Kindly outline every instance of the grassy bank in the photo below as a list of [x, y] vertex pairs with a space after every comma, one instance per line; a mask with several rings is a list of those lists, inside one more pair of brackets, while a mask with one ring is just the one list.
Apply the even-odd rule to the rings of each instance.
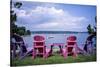
[[13, 60], [12, 59], [11, 65], [14, 66], [19, 66], [32, 65], [37, 65], [50, 64], [55, 64], [68, 63], [72, 63], [81, 62], [85, 62], [96, 61], [96, 55], [86, 56], [80, 55], [79, 54], [77, 58], [73, 58], [72, 56], [69, 56], [65, 59], [61, 56], [57, 54], [56, 54], [52, 56], [51, 56], [46, 59], [44, 59], [40, 57], [38, 57], [33, 60], [31, 56], [29, 56], [25, 58], [22, 60], [18, 60], [17, 58]]

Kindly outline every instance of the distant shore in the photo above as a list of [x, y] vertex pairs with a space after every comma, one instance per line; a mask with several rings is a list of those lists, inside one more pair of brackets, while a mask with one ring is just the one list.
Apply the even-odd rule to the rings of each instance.
[[56, 34], [63, 33], [89, 33], [85, 31], [85, 32], [72, 31], [32, 31], [30, 32], [34, 34], [38, 33], [39, 34], [44, 33], [49, 34], [52, 33], [50, 34], [55, 34], [58, 33]]

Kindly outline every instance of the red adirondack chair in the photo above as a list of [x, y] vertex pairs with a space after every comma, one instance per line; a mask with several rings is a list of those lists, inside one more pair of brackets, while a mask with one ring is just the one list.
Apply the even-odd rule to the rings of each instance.
[[52, 48], [47, 49], [45, 43], [45, 38], [43, 36], [37, 35], [35, 36], [34, 37], [34, 42], [33, 49], [34, 47], [33, 52], [33, 58], [34, 58], [38, 55], [43, 56], [43, 58], [46, 58], [52, 54], [52, 50], [53, 46], [50, 47]]
[[69, 36], [67, 39], [67, 43], [64, 50], [63, 49], [63, 54], [64, 58], [67, 58], [68, 55], [72, 55], [74, 57], [78, 56], [77, 55], [77, 43], [76, 38], [77, 40], [76, 36]]
[[45, 38], [43, 36], [37, 35], [35, 36], [34, 36], [33, 49], [34, 47], [33, 52], [33, 57], [34, 59], [37, 55], [42, 56], [44, 57], [42, 58], [45, 58], [46, 52], [45, 42]]

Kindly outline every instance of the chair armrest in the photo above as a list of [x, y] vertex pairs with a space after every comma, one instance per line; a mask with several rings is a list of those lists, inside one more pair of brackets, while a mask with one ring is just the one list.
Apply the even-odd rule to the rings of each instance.
[[22, 44], [24, 42], [22, 41], [18, 42], [14, 42], [17, 44]]
[[43, 41], [33, 41], [36, 42], [45, 42], [45, 40], [41, 40]]
[[75, 41], [67, 40], [67, 42], [76, 42], [76, 39]]

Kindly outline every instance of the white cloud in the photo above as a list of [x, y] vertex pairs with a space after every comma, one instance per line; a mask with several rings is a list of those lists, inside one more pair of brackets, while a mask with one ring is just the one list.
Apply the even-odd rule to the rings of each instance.
[[45, 28], [49, 28], [54, 27], [60, 24], [56, 22], [50, 22], [48, 23], [49, 22], [41, 24], [40, 24], [34, 27], [38, 28], [42, 28], [40, 27]]
[[20, 10], [19, 14], [18, 12], [18, 17], [22, 17], [26, 16], [26, 11], [24, 10]]
[[[68, 30], [69, 29], [70, 30], [72, 28], [82, 28], [82, 22], [87, 21], [87, 19], [86, 18], [82, 16], [83, 17], [73, 16], [70, 12], [66, 11], [62, 10], [64, 9], [58, 9], [54, 7], [44, 7], [38, 6], [34, 9], [26, 11], [28, 10], [20, 10], [18, 11], [17, 9], [17, 14], [19, 18], [22, 18], [20, 19], [24, 24], [24, 22], [30, 25], [28, 26], [32, 28], [32, 29], [36, 29], [37, 28], [41, 30], [44, 28], [45, 29], [64, 29]], [[19, 21], [18, 23], [20, 23]]]
[[83, 21], [87, 21], [88, 20], [84, 17], [72, 17], [72, 21], [75, 22], [79, 22], [85, 20]]
[[56, 14], [62, 15], [64, 13], [63, 10], [59, 9], [57, 9], [54, 7], [43, 7], [37, 6], [36, 8], [32, 10], [32, 13], [45, 14], [58, 15]]

